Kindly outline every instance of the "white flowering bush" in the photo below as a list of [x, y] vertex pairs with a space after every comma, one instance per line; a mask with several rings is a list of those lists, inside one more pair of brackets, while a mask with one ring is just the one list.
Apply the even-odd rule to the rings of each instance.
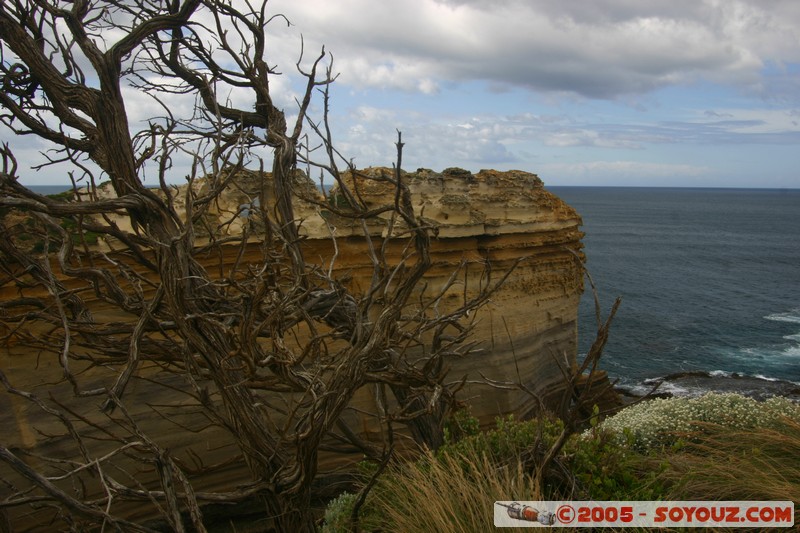
[[631, 406], [608, 418], [597, 427], [617, 434], [621, 444], [627, 443], [642, 451], [659, 446], [670, 445], [683, 436], [702, 430], [703, 426], [710, 423], [732, 429], [748, 429], [775, 426], [785, 417], [800, 421], [800, 406], [787, 398], [774, 397], [762, 402], [734, 393], [708, 393], [703, 396], [695, 398], [678, 398], [656, 399]]

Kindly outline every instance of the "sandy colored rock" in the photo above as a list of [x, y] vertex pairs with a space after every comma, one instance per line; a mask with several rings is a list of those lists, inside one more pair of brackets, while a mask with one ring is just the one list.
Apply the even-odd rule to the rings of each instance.
[[[448, 361], [451, 381], [467, 380], [459, 397], [471, 405], [472, 413], [486, 425], [492, 425], [495, 416], [513, 413], [519, 417], [530, 416], [543, 403], [554, 407], [561, 397], [563, 380], [562, 369], [574, 366], [577, 348], [577, 311], [583, 288], [583, 272], [575, 257], [582, 250], [579, 213], [544, 188], [541, 179], [528, 172], [484, 170], [476, 174], [460, 169], [447, 169], [440, 173], [424, 169], [404, 174], [417, 215], [432, 227], [431, 266], [425, 281], [430, 294], [438, 291], [462, 262], [466, 262], [465, 272], [443, 300], [442, 306], [457, 306], [487, 284], [487, 264], [494, 280], [514, 268], [505, 284], [474, 317], [474, 339], [479, 341], [479, 351], [467, 357]], [[337, 252], [333, 266], [334, 277], [341, 279], [356, 296], [368, 288], [372, 270], [361, 227], [334, 214], [329, 207], [343, 201], [336, 186], [325, 194], [300, 172], [294, 179], [299, 198], [295, 204], [306, 260], [327, 270], [335, 254], [330, 235], [337, 236]], [[149, 404], [172, 405], [162, 409], [172, 417], [181, 407], [161, 389], [155, 395], [145, 381], [137, 381], [125, 394], [132, 416], [155, 431], [176, 456], [185, 457], [188, 449], [195, 449], [210, 462], [222, 462], [237, 451], [219, 430], [183, 435], [164, 420], [154, 420]], [[257, 173], [243, 172], [219, 199], [215, 200], [195, 229], [202, 245], [204, 227], [232, 235], [240, 234], [258, 201], [262, 179]], [[0, 395], [0, 420], [7, 433], [10, 446], [49, 452], [56, 444], [45, 436], [57, 432], [57, 425], [20, 397]], [[0, 346], [0, 364], [18, 388], [69, 396], [69, 387], [61, 381], [58, 361], [44, 361], [30, 366], [30, 357], [12, 345]], [[395, 190], [390, 183], [349, 176], [345, 179], [368, 206], [376, 207], [393, 201]], [[234, 486], [249, 474], [240, 470], [198, 480], [196, 490], [218, 490]], [[363, 387], [352, 402], [357, 411], [377, 412], [376, 389]], [[257, 232], [253, 232], [240, 262], [258, 264], [262, 253]], [[346, 417], [348, 424], [365, 437], [377, 439], [376, 428], [350, 413]], [[521, 383], [536, 396], [515, 389], [499, 390], [481, 383], [485, 379]], [[208, 257], [208, 271], [231, 267], [237, 257]], [[368, 228], [374, 238], [388, 238], [385, 221], [372, 221]], [[114, 369], [94, 369], [98, 386], [113, 378]], [[181, 217], [187, 190], [177, 188], [172, 192]], [[320, 458], [322, 471], [342, 463], [339, 459], [323, 454]], [[388, 262], [400, 258], [401, 245], [390, 239]], [[202, 197], [210, 185], [199, 180], [192, 185], [195, 196]], [[369, 176], [391, 175], [393, 169], [373, 168], [362, 171]], [[203, 423], [197, 413], [180, 414], [187, 425]], [[123, 229], [131, 231], [127, 217], [119, 216], [114, 221]], [[100, 241], [99, 249], [118, 249], [119, 243]], [[0, 299], [16, 296], [8, 286], [0, 291]], [[98, 189], [99, 196], [111, 194], [107, 187]], [[142, 372], [159, 372], [157, 368], [144, 366]], [[89, 407], [99, 407], [102, 397]]]

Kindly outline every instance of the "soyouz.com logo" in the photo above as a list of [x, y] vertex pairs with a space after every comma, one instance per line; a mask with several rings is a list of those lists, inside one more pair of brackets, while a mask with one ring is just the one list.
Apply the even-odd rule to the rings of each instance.
[[499, 527], [719, 527], [792, 527], [794, 523], [794, 502], [788, 501], [586, 501], [496, 501], [494, 507], [494, 526]]

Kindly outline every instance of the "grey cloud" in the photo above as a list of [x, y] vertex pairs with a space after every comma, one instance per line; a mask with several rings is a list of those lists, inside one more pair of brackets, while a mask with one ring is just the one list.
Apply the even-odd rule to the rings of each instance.
[[[482, 80], [525, 87], [539, 91], [572, 93], [591, 98], [614, 98], [621, 95], [643, 93], [659, 87], [703, 79], [756, 87], [765, 61], [777, 54], [782, 61], [800, 60], [800, 11], [794, 2], [742, 0], [721, 3], [701, 0], [602, 0], [590, 2], [568, 2], [505, 0], [416, 0], [407, 2], [381, 3], [358, 0], [347, 2], [293, 2], [273, 0], [274, 9], [285, 9], [308, 39], [327, 43], [341, 61], [343, 82], [355, 85], [391, 87], [420, 91], [419, 79], [426, 78], [445, 81]], [[386, 75], [377, 78], [368, 74], [379, 67]]]
[[705, 110], [704, 115], [708, 117], [719, 118], [731, 118], [734, 116], [730, 113], [721, 113], [711, 110]]

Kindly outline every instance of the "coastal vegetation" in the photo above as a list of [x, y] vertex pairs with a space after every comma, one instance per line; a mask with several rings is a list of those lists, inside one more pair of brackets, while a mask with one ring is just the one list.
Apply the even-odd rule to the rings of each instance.
[[[542, 456], [542, 450], [553, 445], [564, 424], [548, 418], [526, 421], [499, 418], [495, 429], [481, 433], [477, 428], [433, 452], [428, 452], [415, 461], [398, 464], [382, 475], [358, 512], [357, 522], [362, 531], [409, 531], [480, 532], [494, 528], [494, 501], [611, 500], [705, 500], [800, 501], [800, 406], [780, 397], [761, 402], [736, 394], [707, 394], [698, 398], [674, 398], [643, 401], [570, 436], [553, 465], [544, 472], [533, 458]], [[353, 511], [359, 495], [345, 492], [328, 505], [322, 530], [328, 533], [351, 531], [355, 517]], [[362, 470], [371, 473], [367, 465]]]

